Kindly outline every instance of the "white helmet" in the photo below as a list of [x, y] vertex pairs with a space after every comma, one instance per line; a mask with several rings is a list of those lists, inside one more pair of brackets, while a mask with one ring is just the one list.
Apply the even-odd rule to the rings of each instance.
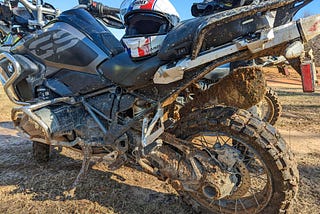
[[156, 54], [159, 50], [163, 41], [167, 34], [179, 21], [179, 15], [169, 0], [126, 0], [121, 4], [120, 11], [121, 15], [124, 22], [126, 26], [126, 32], [122, 40], [131, 57], [135, 59], [140, 59]]

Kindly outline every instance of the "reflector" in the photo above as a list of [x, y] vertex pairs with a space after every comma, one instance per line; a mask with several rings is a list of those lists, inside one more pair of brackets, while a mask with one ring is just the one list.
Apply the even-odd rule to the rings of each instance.
[[315, 90], [315, 80], [314, 73], [315, 75], [314, 67], [312, 63], [313, 62], [308, 61], [301, 64], [301, 76], [302, 80], [303, 92], [314, 92]]

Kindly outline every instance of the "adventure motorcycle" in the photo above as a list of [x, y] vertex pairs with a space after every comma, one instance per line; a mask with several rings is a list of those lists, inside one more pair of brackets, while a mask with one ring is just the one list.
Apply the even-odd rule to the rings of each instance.
[[[17, 7], [14, 11], [14, 16], [13, 20], [7, 19], [1, 20], [0, 28], [1, 36], [1, 50], [9, 51], [12, 46], [21, 38], [25, 36], [26, 33], [29, 33], [35, 30], [35, 28], [29, 25], [28, 21], [32, 17], [24, 7]], [[265, 121], [273, 125], [277, 121], [281, 114], [281, 105], [277, 96], [276, 92], [271, 89], [272, 88], [268, 88], [264, 98], [260, 103], [252, 107], [248, 111], [256, 113]], [[205, 78], [210, 79], [210, 82], [204, 81], [200, 81], [199, 85], [202, 90], [206, 90], [210, 85], [210, 84], [218, 82], [222, 78], [230, 74], [225, 65], [223, 65], [214, 70], [214, 72], [210, 72]], [[54, 7], [47, 3], [45, 3], [41, 6], [54, 9]], [[45, 20], [52, 20], [53, 16], [46, 15]], [[12, 33], [10, 30], [11, 27]], [[9, 16], [12, 17], [12, 15]]]
[[[308, 56], [302, 47], [307, 41], [320, 34], [320, 15], [310, 17], [273, 28], [271, 11], [290, 5], [294, 6], [305, 1], [289, 0], [270, 0], [233, 9], [212, 15], [196, 18], [182, 22], [170, 31], [157, 55], [140, 61], [135, 61], [130, 58], [119, 41], [110, 33], [105, 24], [121, 27], [118, 15], [119, 10], [98, 4], [86, 5], [60, 13], [52, 8], [43, 7], [39, 2], [35, 5], [26, 0], [19, 0], [33, 15], [29, 23], [35, 30], [25, 34], [9, 51], [0, 54], [0, 76], [9, 99], [20, 106], [12, 109], [12, 119], [16, 127], [28, 135], [33, 142], [34, 157], [41, 161], [47, 161], [51, 146], [63, 146], [82, 152], [84, 156], [82, 168], [74, 184], [75, 188], [86, 172], [91, 159], [96, 158], [108, 164], [110, 170], [114, 170], [125, 164], [145, 171], [163, 180], [167, 180], [194, 209], [220, 213], [286, 213], [298, 189], [299, 175], [293, 155], [275, 128], [246, 111], [234, 107], [245, 108], [257, 104], [265, 95], [265, 83], [263, 73], [257, 68], [238, 69], [207, 90], [195, 95], [192, 90], [203, 77], [215, 68], [232, 61], [256, 58], [262, 56], [283, 55], [305, 65]], [[313, 74], [312, 66], [302, 67], [305, 73]], [[54, 15], [54, 19], [47, 23], [44, 15]], [[231, 27], [240, 20], [242, 29]], [[105, 22], [99, 22], [101, 17]], [[223, 34], [225, 28], [228, 32]]]

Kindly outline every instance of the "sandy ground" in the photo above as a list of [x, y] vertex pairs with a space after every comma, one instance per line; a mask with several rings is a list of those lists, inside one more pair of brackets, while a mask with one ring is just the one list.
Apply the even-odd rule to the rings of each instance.
[[[15, 130], [9, 121], [10, 105], [1, 90], [0, 99], [0, 187], [0, 213], [131, 213], [192, 213], [189, 207], [182, 202], [171, 187], [153, 177], [129, 168], [124, 167], [114, 172], [108, 172], [103, 165], [93, 165], [88, 176], [81, 184], [74, 198], [67, 198], [64, 193], [71, 185], [81, 167], [81, 156], [69, 150], [58, 151], [54, 150], [50, 164], [42, 165], [37, 163], [32, 159], [31, 150], [32, 144]], [[316, 93], [310, 94], [303, 94], [298, 76], [292, 74], [288, 77], [284, 77], [267, 68], [266, 73], [269, 80], [268, 84], [278, 92], [283, 108], [283, 114], [276, 126], [279, 130], [296, 155], [301, 178], [299, 194], [294, 204], [294, 213], [318, 214], [320, 209], [320, 146], [320, 88], [318, 87]]]
[[[276, 126], [286, 141], [291, 147], [296, 156], [297, 161], [300, 174], [300, 187], [297, 199], [295, 200], [294, 209], [294, 213], [308, 214], [312, 213], [316, 214], [320, 213], [320, 128], [320, 87], [318, 86], [315, 93], [303, 93], [300, 78], [294, 71], [290, 71], [290, 76], [286, 77], [275, 73], [273, 69], [266, 69], [266, 75], [268, 78], [268, 85], [277, 91], [283, 108], [283, 112], [281, 117]], [[318, 74], [318, 81], [320, 78]]]

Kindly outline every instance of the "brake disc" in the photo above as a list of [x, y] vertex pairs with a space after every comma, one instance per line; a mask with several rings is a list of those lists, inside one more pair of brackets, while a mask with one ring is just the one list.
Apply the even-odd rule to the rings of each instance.
[[236, 168], [239, 170], [239, 173], [241, 177], [241, 181], [239, 185], [238, 183], [237, 189], [233, 192], [234, 193], [226, 198], [230, 199], [236, 199], [246, 194], [248, 191], [251, 185], [251, 180], [249, 171], [246, 166], [243, 162], [238, 162], [235, 167]]

